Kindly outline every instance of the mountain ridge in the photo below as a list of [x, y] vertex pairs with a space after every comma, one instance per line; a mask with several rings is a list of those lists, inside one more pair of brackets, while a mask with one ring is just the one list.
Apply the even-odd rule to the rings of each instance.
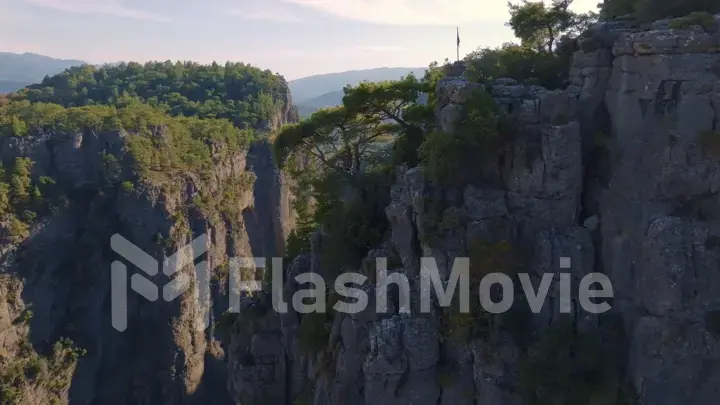
[[12, 92], [31, 84], [39, 82], [46, 76], [58, 74], [68, 68], [75, 66], [88, 64], [84, 61], [72, 59], [62, 59], [54, 58], [44, 55], [28, 52], [22, 53], [0, 52], [0, 94]]
[[364, 81], [378, 81], [397, 80], [411, 73], [419, 77], [424, 75], [427, 68], [423, 67], [412, 68], [408, 67], [380, 67], [369, 69], [358, 69], [341, 72], [313, 75], [293, 80], [288, 83], [293, 97], [293, 102], [297, 107], [301, 117], [308, 116], [318, 109], [340, 105], [344, 94], [342, 89], [347, 85], [354, 86]]

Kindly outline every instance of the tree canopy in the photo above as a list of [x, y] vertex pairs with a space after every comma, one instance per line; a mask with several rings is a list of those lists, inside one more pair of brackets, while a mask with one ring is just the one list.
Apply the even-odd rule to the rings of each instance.
[[541, 1], [531, 1], [525, 0], [521, 3], [508, 3], [510, 19], [507, 25], [512, 28], [520, 43], [506, 43], [496, 48], [480, 48], [466, 56], [464, 60], [468, 66], [468, 73], [474, 80], [487, 81], [502, 77], [509, 77], [527, 84], [538, 84], [550, 88], [561, 88], [566, 85], [571, 57], [576, 48], [576, 38], [598, 19], [595, 13], [576, 13], [569, 9], [574, 0], [555, 0], [548, 5]]
[[508, 3], [511, 18], [507, 24], [511, 27], [516, 37], [520, 39], [522, 45], [542, 52], [551, 53], [555, 48], [556, 40], [572, 28], [575, 23], [575, 14], [568, 9], [573, 0], [554, 0], [549, 8], [543, 1], [531, 2], [524, 0], [521, 4]]
[[322, 165], [326, 170], [333, 170], [351, 178], [356, 177], [361, 171], [364, 160], [378, 149], [377, 144], [381, 139], [386, 139], [393, 130], [393, 125], [384, 122], [378, 116], [355, 114], [349, 111], [343, 106], [319, 110], [308, 119], [300, 123], [287, 125], [277, 137], [275, 147], [277, 160], [283, 162], [291, 153], [299, 153], [311, 159], [305, 165], [315, 167]]
[[634, 14], [637, 19], [642, 22], [647, 22], [659, 19], [666, 18], [682, 17], [695, 12], [699, 12], [720, 13], [720, 3], [716, 0], [604, 0], [599, 6], [601, 10], [601, 16], [605, 19], [611, 19], [623, 15]]
[[[384, 210], [389, 200], [389, 186], [392, 182], [394, 164], [405, 162], [417, 164], [417, 151], [426, 133], [434, 123], [433, 110], [435, 84], [440, 74], [438, 66], [433, 65], [421, 80], [411, 75], [399, 81], [362, 83], [357, 86], [347, 86], [344, 90], [343, 104], [337, 107], [319, 110], [301, 122], [287, 125], [274, 137], [274, 149], [276, 158], [294, 177], [298, 185], [295, 195], [295, 208], [300, 215], [298, 228], [288, 241], [290, 253], [308, 249], [308, 233], [319, 225], [328, 236], [325, 263], [336, 271], [345, 266], [354, 266], [369, 249], [380, 241], [388, 224]], [[427, 103], [418, 101], [427, 97]], [[314, 209], [307, 209], [311, 203]]]
[[429, 90], [430, 85], [426, 79], [420, 80], [411, 75], [399, 81], [372, 83], [362, 83], [356, 87], [349, 86], [344, 89], [343, 106], [320, 110], [299, 123], [285, 126], [276, 136], [274, 144], [277, 160], [282, 162], [295, 152], [318, 159], [326, 168], [340, 169], [344, 172], [357, 175], [363, 161], [369, 159], [370, 155], [387, 151], [377, 145], [387, 145], [389, 138], [393, 140], [398, 137], [417, 136], [421, 138], [433, 122], [432, 107], [429, 103], [424, 105], [416, 102], [422, 93]]
[[142, 64], [132, 62], [98, 67], [88, 65], [71, 68], [60, 74], [45, 78], [41, 83], [30, 86], [11, 96], [15, 100], [27, 100], [33, 102], [55, 103], [67, 107], [74, 107], [101, 104], [118, 104], [123, 98], [134, 97], [163, 109], [173, 116], [195, 116], [201, 118], [226, 118], [239, 127], [259, 127], [289, 98], [287, 84], [282, 77], [271, 72], [241, 63], [226, 63], [223, 67], [217, 64], [203, 65], [192, 62], [175, 62], [167, 61]]

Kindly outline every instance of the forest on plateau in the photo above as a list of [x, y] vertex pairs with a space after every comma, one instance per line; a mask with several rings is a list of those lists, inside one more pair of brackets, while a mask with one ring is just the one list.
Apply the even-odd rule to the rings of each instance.
[[89, 65], [73, 67], [60, 74], [45, 78], [41, 83], [33, 85], [12, 95], [11, 99], [58, 104], [68, 107], [121, 103], [123, 99], [135, 97], [174, 116], [195, 116], [201, 118], [225, 118], [238, 127], [255, 127], [268, 119], [271, 113], [288, 98], [287, 82], [280, 76], [243, 63], [234, 63], [202, 65], [194, 62], [175, 62], [167, 61], [142, 64], [133, 62], [97, 67]]
[[[34, 137], [46, 134], [98, 133], [112, 131], [125, 131], [133, 135], [128, 138], [128, 147], [133, 160], [133, 177], [122, 182], [123, 189], [131, 190], [143, 181], [171, 183], [175, 177], [188, 172], [207, 177], [215, 163], [231, 154], [247, 148], [252, 140], [260, 136], [255, 129], [287, 102], [287, 85], [282, 77], [242, 63], [229, 63], [224, 66], [192, 63], [151, 62], [143, 65], [131, 62], [113, 66], [95, 67], [88, 65], [71, 68], [60, 74], [46, 78], [40, 83], [0, 98], [0, 137]], [[0, 236], [10, 241], [20, 241], [27, 236], [31, 225], [38, 217], [57, 211], [67, 204], [67, 197], [59, 194], [55, 178], [33, 175], [34, 162], [28, 156], [9, 162], [0, 162], [0, 217], [4, 225]], [[118, 171], [119, 163], [110, 155], [106, 155], [105, 164], [108, 173]]]

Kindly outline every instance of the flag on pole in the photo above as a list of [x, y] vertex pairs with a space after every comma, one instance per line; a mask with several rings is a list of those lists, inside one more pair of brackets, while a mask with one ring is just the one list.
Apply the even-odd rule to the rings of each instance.
[[456, 27], [457, 33], [457, 61], [459, 61], [459, 52], [460, 42], [459, 31], [459, 27]]

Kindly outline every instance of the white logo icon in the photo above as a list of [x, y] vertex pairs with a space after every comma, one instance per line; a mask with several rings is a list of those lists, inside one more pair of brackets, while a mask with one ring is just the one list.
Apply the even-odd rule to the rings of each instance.
[[[128, 308], [127, 273], [127, 266], [118, 260], [111, 263], [111, 289], [112, 327], [121, 332], [127, 329]], [[162, 264], [162, 273], [169, 277], [173, 276], [185, 267], [193, 264], [194, 259], [208, 251], [209, 247], [207, 234], [202, 234], [190, 243], [182, 247], [171, 256], [165, 259]], [[120, 235], [116, 234], [111, 237], [110, 243], [112, 249], [149, 276], [156, 276], [159, 272], [159, 264], [157, 260]], [[202, 316], [200, 324], [203, 329], [209, 327], [209, 312], [207, 303], [209, 299], [209, 270], [207, 261], [194, 265], [199, 297], [200, 309]], [[162, 287], [162, 298], [169, 303], [187, 291], [192, 284], [190, 274], [185, 272], [178, 274], [168, 283]], [[151, 302], [157, 301], [159, 296], [159, 287], [143, 275], [135, 273], [130, 278], [130, 288]]]

